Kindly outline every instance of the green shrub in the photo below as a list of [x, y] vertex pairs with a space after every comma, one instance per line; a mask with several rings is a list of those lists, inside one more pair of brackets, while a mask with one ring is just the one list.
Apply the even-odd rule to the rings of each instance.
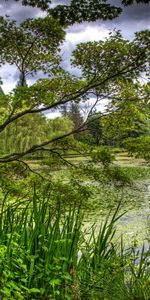
[[100, 146], [102, 147], [98, 147], [92, 150], [91, 155], [91, 157], [94, 163], [100, 162], [101, 163], [103, 164], [101, 165], [107, 166], [112, 163], [115, 159], [115, 157], [109, 147], [105, 146]]
[[130, 172], [128, 174], [127, 170], [124, 169], [119, 166], [115, 165], [113, 166], [109, 166], [105, 172], [106, 172], [106, 175], [109, 180], [113, 183], [117, 185], [121, 185], [122, 186], [126, 185], [134, 183], [133, 182], [133, 181], [131, 177]]
[[67, 165], [67, 162], [63, 161], [59, 155], [57, 154], [53, 154], [48, 157], [42, 160], [41, 164], [46, 166], [50, 168], [52, 170], [59, 170], [62, 166]]
[[130, 155], [135, 155], [135, 157], [143, 158], [147, 161], [150, 161], [150, 136], [141, 136], [143, 137], [135, 138], [128, 138], [124, 143], [125, 148], [127, 149]]

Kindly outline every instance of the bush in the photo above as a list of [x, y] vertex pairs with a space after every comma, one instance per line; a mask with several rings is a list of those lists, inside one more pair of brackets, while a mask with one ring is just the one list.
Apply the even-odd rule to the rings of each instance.
[[127, 149], [130, 155], [135, 155], [135, 157], [142, 158], [143, 158], [147, 161], [150, 161], [150, 136], [141, 136], [143, 137], [135, 138], [128, 138], [124, 143], [125, 148]]
[[116, 166], [112, 166], [108, 168], [107, 167], [106, 174], [106, 175], [110, 181], [119, 186], [123, 186], [132, 184], [133, 182], [132, 178], [131, 177], [130, 173], [129, 173], [125, 170], [119, 166], [115, 165]]
[[105, 146], [100, 146], [102, 147], [98, 147], [93, 150], [92, 149], [91, 155], [91, 159], [92, 157], [93, 162], [97, 163], [98, 162], [102, 163], [102, 165], [106, 167], [107, 166], [112, 163], [115, 159], [115, 157], [113, 153], [112, 152], [109, 147]]

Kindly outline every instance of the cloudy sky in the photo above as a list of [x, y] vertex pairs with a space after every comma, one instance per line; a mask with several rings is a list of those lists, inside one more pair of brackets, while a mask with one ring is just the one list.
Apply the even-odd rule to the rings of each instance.
[[[67, 29], [66, 39], [64, 43], [62, 51], [64, 60], [63, 65], [67, 70], [71, 71], [69, 60], [72, 51], [77, 43], [83, 42], [104, 39], [108, 34], [108, 32], [114, 29], [120, 29], [124, 37], [130, 39], [134, 38], [134, 32], [149, 28], [150, 30], [150, 5], [140, 4], [134, 4], [123, 9], [123, 13], [117, 18], [111, 21], [105, 21], [99, 20], [93, 23], [88, 23], [86, 22], [82, 24], [76, 24], [72, 26]], [[19, 22], [25, 18], [34, 17], [44, 16], [44, 14], [41, 10], [34, 8], [21, 6], [18, 2], [11, 0], [5, 2], [4, 0], [0, 0], [0, 14], [4, 16], [5, 14], [9, 15], [13, 19], [15, 19]], [[15, 85], [18, 77], [18, 73], [15, 67], [6, 65], [0, 71], [0, 75], [3, 81], [3, 89], [6, 93], [10, 92]], [[59, 4], [63, 1], [54, 0], [52, 5]], [[118, 5], [120, 1], [116, 0], [109, 0], [114, 4]]]

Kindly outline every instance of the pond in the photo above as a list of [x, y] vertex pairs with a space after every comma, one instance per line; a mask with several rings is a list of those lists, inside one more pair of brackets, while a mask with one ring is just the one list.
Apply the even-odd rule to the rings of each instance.
[[[114, 185], [110, 183], [105, 184], [105, 183], [93, 181], [86, 177], [84, 178], [83, 173], [80, 177], [77, 173], [77, 180], [82, 184], [89, 186], [89, 188], [92, 188], [93, 192], [86, 204], [84, 210], [85, 216], [83, 228], [90, 228], [94, 223], [98, 229], [100, 225], [106, 218], [110, 210], [113, 212], [116, 208], [119, 202], [121, 202], [121, 208], [120, 213], [127, 212], [118, 220], [117, 225], [116, 232], [119, 238], [123, 234], [125, 243], [130, 244], [132, 240], [136, 240], [139, 245], [143, 245], [143, 241], [146, 242], [146, 246], [148, 247], [150, 238], [149, 239], [150, 227], [150, 169], [147, 165], [143, 164], [143, 161], [139, 162], [139, 160], [132, 160], [127, 165], [127, 161], [123, 163], [119, 161], [118, 166], [120, 166], [124, 173], [129, 175], [134, 183], [130, 185], [120, 186]], [[63, 170], [63, 172], [59, 171], [54, 175], [64, 182], [69, 180], [69, 172]], [[103, 171], [102, 167], [98, 167], [98, 171], [102, 174], [103, 179]]]
[[120, 214], [124, 212], [126, 213], [117, 221], [116, 233], [119, 238], [123, 234], [123, 238], [126, 245], [130, 244], [133, 242], [140, 246], [144, 243], [146, 248], [150, 247], [149, 246], [150, 240], [149, 233], [150, 235], [150, 179], [137, 180], [132, 187], [116, 188], [112, 186], [104, 186], [99, 188], [97, 193], [95, 193], [95, 199], [96, 203], [95, 208], [92, 212], [88, 212], [86, 219], [86, 226], [90, 227], [94, 222], [97, 228], [103, 222], [111, 209], [113, 212], [120, 200], [121, 206]]
[[143, 200], [140, 205], [136, 206], [130, 210], [123, 216], [121, 218], [118, 223], [118, 231], [122, 232], [127, 243], [130, 243], [132, 239], [133, 240], [137, 241], [137, 244], [145, 243], [145, 248], [149, 247], [150, 243], [150, 236], [149, 238], [150, 230], [150, 185], [146, 185], [145, 194], [142, 190], [143, 198]]

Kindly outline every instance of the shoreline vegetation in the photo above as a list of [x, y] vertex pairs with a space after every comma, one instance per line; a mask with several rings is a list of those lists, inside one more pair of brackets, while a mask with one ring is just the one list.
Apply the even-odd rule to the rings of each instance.
[[[81, 183], [78, 190], [77, 172], [72, 174], [61, 169], [53, 174], [55, 184], [44, 185], [42, 192], [42, 178], [36, 184], [34, 178], [26, 196], [22, 194], [22, 198], [14, 194], [14, 201], [10, 201], [11, 195], [5, 194], [1, 203], [0, 226], [0, 268], [1, 272], [0, 283], [0, 298], [5, 300], [48, 299], [59, 299], [80, 300], [84, 299], [95, 300], [103, 299], [113, 300], [150, 300], [150, 280], [149, 259], [150, 253], [148, 240], [141, 245], [136, 234], [130, 240], [130, 244], [126, 243], [124, 239], [125, 235], [121, 233], [122, 227], [118, 232], [118, 222], [126, 218], [128, 209], [129, 198], [133, 207], [140, 201], [141, 186], [138, 188], [135, 182], [142, 182], [143, 188], [150, 175], [149, 169], [142, 164], [139, 171], [139, 166], [120, 165], [123, 172], [125, 181], [127, 179], [126, 174], [130, 177], [132, 184], [114, 188], [114, 183], [102, 182], [101, 177], [104, 171], [102, 166], [96, 169], [99, 175], [96, 186], [97, 194], [97, 202], [95, 208], [92, 202], [96, 199], [93, 191], [95, 182], [91, 180], [92, 193], [88, 191], [83, 176], [84, 187]], [[105, 211], [96, 218], [96, 213], [100, 208]], [[67, 177], [72, 183], [72, 188], [66, 189], [68, 184]], [[91, 213], [91, 218], [88, 227], [85, 223]], [[131, 189], [134, 189], [131, 200]], [[144, 189], [141, 198], [146, 194]], [[126, 199], [126, 205], [122, 203]], [[86, 184], [89, 186], [89, 179]], [[108, 204], [111, 198], [112, 203]], [[79, 167], [78, 172], [82, 172]], [[98, 202], [98, 198], [103, 201]], [[90, 211], [90, 206], [93, 212]]]
[[99, 226], [99, 230], [96, 234], [93, 225], [89, 230], [82, 232], [83, 211], [79, 208], [78, 209], [71, 207], [63, 214], [60, 207], [54, 217], [50, 212], [49, 202], [46, 195], [42, 199], [38, 197], [35, 189], [29, 203], [28, 203], [19, 211], [17, 207], [10, 205], [5, 207], [5, 199], [3, 203], [3, 212], [0, 216], [0, 230], [1, 234], [0, 245], [0, 267], [2, 276], [0, 278], [0, 298], [9, 300], [16, 299], [106, 299], [149, 299], [150, 295], [149, 282], [150, 278], [149, 273], [149, 250], [144, 247], [139, 251], [135, 242], [127, 248], [124, 247], [124, 241], [121, 235], [120, 242], [114, 238], [116, 232], [115, 225], [120, 216], [120, 203], [117, 207], [110, 220], [108, 215], [104, 223]]

